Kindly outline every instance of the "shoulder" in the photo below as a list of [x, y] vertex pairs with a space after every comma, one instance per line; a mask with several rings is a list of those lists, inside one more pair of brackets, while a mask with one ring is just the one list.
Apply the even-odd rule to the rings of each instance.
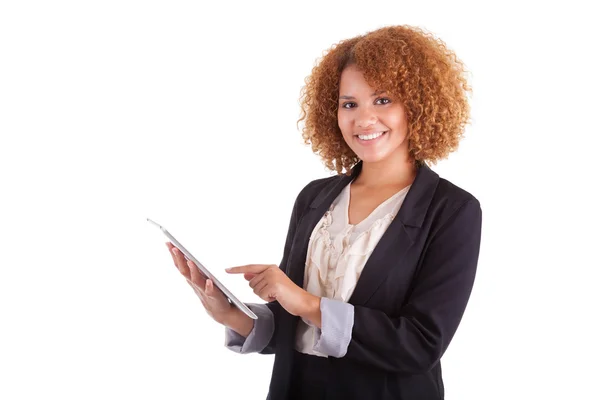
[[297, 197], [297, 201], [303, 203], [309, 203], [324, 189], [328, 187], [333, 184], [334, 185], [341, 179], [343, 175], [334, 175], [332, 176], [313, 180], [306, 184], [303, 188], [299, 193]]
[[472, 193], [444, 178], [440, 177], [432, 201], [430, 209], [432, 211], [431, 216], [438, 229], [450, 223], [456, 223], [460, 221], [467, 224], [472, 224], [481, 221], [481, 205], [478, 199]]
[[440, 177], [436, 190], [435, 197], [440, 201], [446, 202], [452, 208], [459, 207], [467, 203], [471, 203], [479, 206], [480, 204], [478, 199], [473, 194], [444, 178]]
[[302, 188], [297, 196], [296, 200], [295, 205], [296, 210], [301, 214], [308, 208], [312, 201], [316, 198], [319, 193], [328, 188], [335, 185], [342, 179], [343, 179], [343, 175], [334, 175], [329, 177], [316, 179], [309, 182]]

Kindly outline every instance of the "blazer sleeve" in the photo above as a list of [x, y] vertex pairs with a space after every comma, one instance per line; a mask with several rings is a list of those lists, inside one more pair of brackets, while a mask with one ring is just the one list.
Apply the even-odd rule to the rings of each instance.
[[475, 278], [480, 246], [482, 215], [478, 199], [472, 198], [459, 207], [434, 235], [422, 259], [421, 269], [415, 279], [412, 292], [400, 311], [399, 317], [390, 317], [382, 311], [355, 305], [352, 337], [345, 357], [384, 370], [397, 373], [415, 374], [424, 373], [436, 365], [448, 346], [458, 326], [467, 305]]
[[253, 327], [250, 333], [247, 337], [240, 335], [232, 329], [225, 327], [226, 336], [225, 343], [226, 348], [237, 353], [246, 354], [262, 351], [267, 345], [273, 334], [274, 328], [274, 323], [273, 316], [268, 307], [264, 304], [244, 303], [257, 315], [258, 319], [254, 321]]

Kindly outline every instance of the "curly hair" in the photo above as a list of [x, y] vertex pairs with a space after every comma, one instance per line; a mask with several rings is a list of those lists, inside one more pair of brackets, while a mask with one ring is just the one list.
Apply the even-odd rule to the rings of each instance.
[[311, 145], [313, 151], [319, 155], [328, 169], [347, 174], [359, 160], [344, 140], [337, 121], [340, 77], [345, 67], [353, 64], [362, 72], [367, 83], [378, 90], [384, 90], [402, 102], [406, 111], [408, 123], [408, 141], [409, 153], [415, 163], [436, 163], [457, 149], [470, 117], [470, 108], [467, 97], [471, 90], [466, 78], [464, 65], [451, 50], [446, 47], [445, 43], [422, 29], [405, 25], [386, 27], [334, 44], [314, 66], [301, 91], [301, 116], [298, 122], [305, 121], [302, 131], [304, 142]]

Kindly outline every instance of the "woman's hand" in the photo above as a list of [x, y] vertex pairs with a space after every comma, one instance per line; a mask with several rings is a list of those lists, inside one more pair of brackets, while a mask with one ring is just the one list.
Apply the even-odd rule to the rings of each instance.
[[193, 262], [186, 260], [184, 256], [172, 243], [168, 242], [167, 246], [169, 249], [175, 265], [199, 298], [207, 312], [215, 321], [226, 326], [228, 321], [232, 316], [237, 308], [233, 306], [221, 291], [214, 287], [212, 280], [205, 278], [200, 272]]
[[278, 301], [280, 305], [292, 315], [299, 316], [307, 319], [320, 328], [321, 323], [320, 318], [320, 297], [314, 295], [304, 290], [298, 286], [276, 265], [252, 264], [250, 265], [236, 267], [225, 269], [229, 274], [244, 273], [245, 279], [249, 281], [249, 285], [260, 298], [268, 302]]

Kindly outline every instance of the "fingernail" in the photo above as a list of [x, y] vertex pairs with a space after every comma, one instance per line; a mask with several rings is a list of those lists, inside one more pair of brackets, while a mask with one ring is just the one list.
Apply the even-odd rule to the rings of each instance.
[[225, 268], [225, 271], [230, 272], [231, 272], [232, 268]]
[[177, 248], [174, 247], [172, 250], [173, 254], [175, 254], [176, 256], [177, 252]]

